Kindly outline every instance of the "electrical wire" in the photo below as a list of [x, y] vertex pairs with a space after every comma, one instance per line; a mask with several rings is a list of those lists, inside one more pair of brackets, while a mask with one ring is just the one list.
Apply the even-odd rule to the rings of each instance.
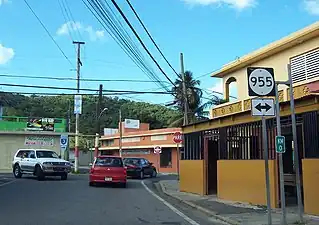
[[116, 0], [111, 0], [113, 4], [121, 15], [136, 37], [139, 41], [141, 45], [142, 45], [144, 49], [156, 65], [158, 68], [166, 78], [172, 85], [176, 87], [175, 83], [171, 80], [163, 70], [161, 67], [149, 51], [137, 33], [134, 28], [129, 21], [121, 9], [115, 1]]
[[[14, 84], [10, 84], [6, 83], [7, 84], [0, 84], [0, 86], [4, 86], [19, 87], [32, 88], [47, 89], [64, 90], [79, 90], [77, 89], [78, 88], [61, 87], [47, 86], [29, 85]], [[144, 94], [172, 94], [169, 92], [160, 92], [142, 91], [135, 91], [117, 90], [103, 90], [103, 92], [118, 93], [125, 93]], [[81, 88], [83, 89], [78, 89], [82, 91], [90, 91], [95, 92], [98, 90], [94, 89], [89, 89]]]
[[[94, 1], [90, 1], [88, 0], [89, 5], [83, 0], [82, 1], [88, 10], [89, 10], [102, 26], [109, 34], [122, 49], [125, 53], [150, 79], [154, 81], [154, 80], [159, 81], [159, 78], [157, 76], [152, 69], [150, 69], [149, 65], [148, 67], [144, 59], [140, 55], [138, 49], [132, 48], [132, 44], [134, 47], [134, 43], [128, 43], [129, 39], [125, 38], [121, 32], [117, 27], [120, 27], [115, 25], [116, 21], [112, 21], [112, 18], [106, 13], [110, 13], [109, 12], [102, 9], [101, 5], [97, 5]], [[158, 85], [164, 86], [159, 82], [158, 81]]]
[[174, 72], [178, 77], [179, 75], [169, 62], [160, 49], [151, 35], [142, 21], [134, 8], [132, 4], [131, 4], [129, 0], [126, 0], [126, 1], [131, 9], [138, 20], [139, 22], [142, 26], [145, 31], [150, 39], [166, 62], [169, 66]]
[[74, 65], [73, 64], [70, 60], [66, 55], [62, 49], [59, 45], [55, 40], [44, 24], [41, 20], [37, 15], [30, 5], [28, 4], [27, 0], [24, 0], [25, 3], [30, 10], [36, 18], [46, 32], [57, 47], [60, 51], [64, 57], [74, 69]]
[[[18, 78], [37, 79], [57, 80], [64, 81], [77, 81], [77, 78], [65, 77], [54, 77], [36, 76], [22, 75], [4, 74], [0, 74], [0, 77]], [[141, 80], [122, 79], [93, 79], [95, 78], [89, 79], [81, 78], [80, 81], [93, 82], [119, 82], [146, 83], [151, 83], [158, 82], [169, 83], [166, 81], [159, 81]]]

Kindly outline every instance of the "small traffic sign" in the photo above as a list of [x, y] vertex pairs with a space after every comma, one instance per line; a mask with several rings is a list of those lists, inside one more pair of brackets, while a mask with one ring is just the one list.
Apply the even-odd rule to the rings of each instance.
[[155, 146], [154, 149], [154, 153], [157, 154], [161, 154], [162, 152], [161, 147], [159, 146]]
[[251, 106], [252, 116], [275, 116], [275, 108], [274, 99], [257, 98], [251, 100]]
[[177, 144], [182, 143], [183, 139], [182, 138], [182, 133], [180, 132], [175, 132], [173, 136], [173, 141]]
[[286, 151], [285, 140], [285, 136], [276, 136], [276, 152], [279, 153], [285, 153]]
[[274, 70], [273, 68], [253, 67], [248, 67], [247, 70], [248, 84], [249, 96], [275, 96], [275, 85]]
[[66, 148], [68, 144], [68, 135], [61, 135], [60, 140], [60, 144], [61, 148]]

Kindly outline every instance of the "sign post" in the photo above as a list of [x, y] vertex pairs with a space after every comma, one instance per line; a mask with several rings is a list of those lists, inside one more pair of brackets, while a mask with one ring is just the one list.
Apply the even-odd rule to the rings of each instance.
[[157, 159], [157, 163], [158, 167], [157, 170], [159, 173], [160, 165], [160, 155], [162, 152], [162, 150], [160, 146], [155, 146], [154, 149], [154, 153], [158, 155]]
[[64, 153], [68, 145], [68, 135], [64, 135], [62, 134], [60, 138], [60, 156], [62, 156], [62, 151], [63, 149], [63, 153]]
[[175, 144], [176, 142], [177, 147], [176, 145], [177, 149], [177, 169], [178, 179], [179, 181], [180, 173], [180, 165], [179, 167], [180, 155], [179, 144], [182, 143], [183, 139], [182, 137], [182, 133], [180, 132], [175, 132], [173, 136], [173, 140]]
[[[265, 116], [274, 116], [274, 101], [271, 99], [258, 98], [256, 99], [252, 99], [251, 104], [252, 116], [262, 116], [262, 126], [263, 148], [264, 152], [263, 152], [265, 163], [265, 171], [266, 187], [267, 205], [268, 221], [268, 225], [272, 225], [272, 221], [270, 191], [269, 165], [268, 162], [268, 140], [266, 119]], [[249, 67], [247, 68], [248, 86], [249, 96], [256, 97], [266, 97], [275, 96], [275, 85], [274, 72], [273, 68]]]

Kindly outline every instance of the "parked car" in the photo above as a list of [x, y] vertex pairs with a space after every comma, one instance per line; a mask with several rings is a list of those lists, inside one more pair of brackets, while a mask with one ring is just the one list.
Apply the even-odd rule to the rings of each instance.
[[139, 179], [144, 179], [145, 175], [148, 176], [152, 177], [156, 177], [157, 176], [157, 172], [156, 167], [153, 166], [153, 163], [149, 162], [148, 160], [144, 158], [139, 158], [134, 157], [130, 158], [124, 158], [123, 160], [124, 164], [127, 168], [127, 176], [141, 178]]
[[68, 175], [71, 171], [71, 164], [67, 161], [60, 158], [55, 151], [43, 149], [19, 149], [15, 154], [12, 164], [13, 172], [15, 178], [21, 178], [23, 174], [28, 174], [36, 176], [39, 180], [43, 180], [47, 176], [61, 176], [61, 180], [67, 180]]
[[92, 186], [98, 183], [108, 183], [119, 184], [124, 188], [126, 187], [127, 177], [126, 169], [124, 166], [123, 161], [121, 157], [113, 156], [99, 156], [94, 161], [90, 170], [89, 181], [89, 185]]

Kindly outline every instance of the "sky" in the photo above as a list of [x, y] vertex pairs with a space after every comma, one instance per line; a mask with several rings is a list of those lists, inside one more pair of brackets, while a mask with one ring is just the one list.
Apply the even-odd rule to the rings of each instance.
[[[194, 77], [200, 80], [205, 96], [209, 96], [216, 92], [223, 92], [220, 79], [210, 77], [211, 72], [218, 70], [225, 64], [266, 45], [319, 20], [319, 0], [147, 0], [130, 0], [132, 4], [152, 36], [168, 60], [176, 71], [180, 72], [180, 53], [183, 52], [185, 69], [193, 72]], [[84, 41], [85, 45], [81, 47], [81, 57], [83, 65], [81, 69], [81, 79], [117, 79], [150, 80], [132, 61], [112, 38], [80, 0], [58, 0], [54, 1], [44, 0], [26, 0], [53, 38], [57, 45], [52, 40], [46, 31], [29, 9], [24, 0], [0, 0], [0, 75], [7, 74], [14, 75], [68, 78], [76, 78], [76, 52], [70, 36], [75, 40]], [[39, 93], [74, 93], [71, 91], [2, 86], [1, 84], [12, 84], [69, 87], [73, 88], [77, 87], [75, 81], [0, 77], [0, 91], [26, 92]], [[125, 0], [117, 0], [118, 5], [123, 11], [151, 53], [172, 81], [176, 80], [176, 75], [158, 52], [135, 17]], [[99, 84], [103, 84], [103, 88], [109, 90], [162, 91], [155, 83], [101, 82], [81, 81], [80, 87], [98, 90]], [[142, 94], [122, 96], [129, 99], [160, 104], [172, 101], [172, 96], [163, 94]], [[114, 9], [129, 33], [133, 41], [137, 43], [144, 57], [160, 79], [166, 82], [167, 86], [171, 88], [170, 84], [147, 54], [114, 7]], [[64, 2], [69, 6], [72, 15], [69, 19], [63, 16], [63, 9], [59, 5]], [[231, 96], [237, 96], [237, 90], [234, 85], [231, 89]]]

